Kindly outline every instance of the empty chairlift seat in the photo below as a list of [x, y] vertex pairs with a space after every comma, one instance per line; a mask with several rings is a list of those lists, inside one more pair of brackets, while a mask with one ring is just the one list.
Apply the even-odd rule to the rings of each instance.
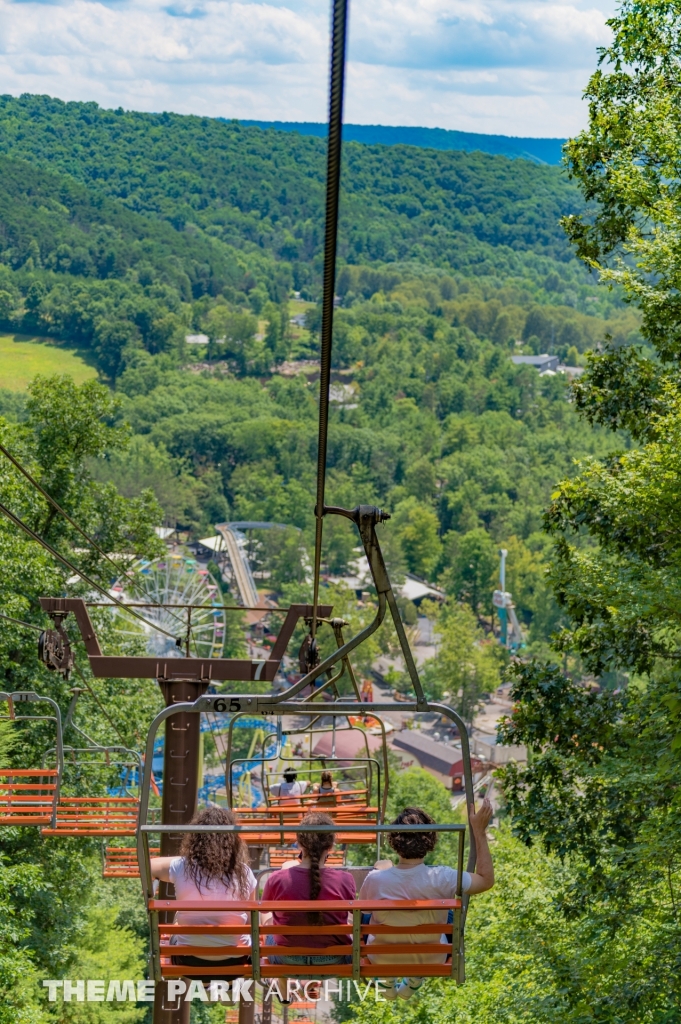
[[57, 770], [0, 769], [0, 826], [47, 826], [53, 821], [59, 774]]
[[59, 800], [54, 827], [42, 828], [42, 834], [48, 836], [92, 836], [97, 837], [134, 836], [136, 831], [139, 805], [137, 797], [119, 797], [100, 796], [96, 797], [63, 797]]
[[[104, 853], [102, 876], [106, 878], [140, 878], [137, 850], [135, 846], [115, 846], [107, 843]], [[149, 850], [152, 856], [158, 856], [161, 848], [153, 847]]]
[[[55, 820], [63, 763], [63, 752], [61, 718], [59, 707], [51, 698], [42, 696], [32, 691], [17, 691], [13, 693], [0, 692], [0, 701], [7, 704], [7, 714], [0, 716], [0, 720], [9, 721], [21, 728], [18, 723], [25, 723], [25, 728], [30, 728], [30, 722], [54, 722], [56, 736], [56, 744], [52, 751], [54, 767], [26, 768], [0, 768], [0, 826], [45, 826], [53, 824]], [[37, 703], [47, 704], [51, 710], [50, 714], [32, 714], [17, 713], [16, 706], [32, 705]]]
[[[139, 798], [124, 780], [115, 790], [104, 795], [62, 795], [58, 801], [54, 823], [42, 829], [42, 835], [49, 836], [128, 837], [135, 836], [138, 822]], [[141, 773], [141, 762], [138, 754], [123, 747], [104, 747], [70, 748], [65, 749], [65, 778], [69, 773], [69, 769], [74, 769], [83, 778], [103, 767], [117, 775], [132, 776], [133, 788], [137, 790]]]

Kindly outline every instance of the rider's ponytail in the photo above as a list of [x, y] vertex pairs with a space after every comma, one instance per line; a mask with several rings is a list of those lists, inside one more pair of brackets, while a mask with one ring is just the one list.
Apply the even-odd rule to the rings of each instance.
[[[310, 900], [317, 900], [321, 889], [320, 861], [323, 855], [333, 847], [335, 836], [333, 832], [299, 832], [297, 836], [297, 841], [303, 852], [310, 859]], [[333, 819], [326, 813], [313, 812], [304, 816], [300, 825], [334, 825]], [[323, 924], [323, 918], [321, 912], [310, 912], [307, 917], [310, 924]]]

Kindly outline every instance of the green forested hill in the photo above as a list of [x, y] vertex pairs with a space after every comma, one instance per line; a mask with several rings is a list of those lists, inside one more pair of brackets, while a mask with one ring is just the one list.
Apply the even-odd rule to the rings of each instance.
[[0, 250], [4, 264], [14, 270], [30, 267], [83, 278], [120, 279], [133, 269], [142, 283], [151, 270], [161, 275], [178, 290], [182, 298], [189, 301], [196, 289], [207, 288], [216, 291], [226, 283], [239, 281], [239, 268], [226, 249], [213, 245], [210, 239], [190, 232], [178, 232], [164, 220], [139, 214], [97, 192], [93, 192], [73, 178], [4, 155], [0, 160]]
[[[192, 222], [239, 248], [249, 242], [301, 267], [320, 254], [322, 236], [325, 142], [319, 139], [251, 128], [214, 119], [167, 114], [155, 115], [103, 110], [95, 104], [67, 103], [45, 97], [25, 96], [18, 99], [0, 98], [0, 151], [70, 174], [98, 192], [119, 199], [129, 208], [161, 215], [180, 230]], [[422, 259], [459, 269], [490, 257], [486, 245], [570, 260], [569, 250], [557, 221], [560, 215], [582, 208], [580, 196], [559, 170], [477, 153], [442, 152], [401, 146], [366, 146], [352, 143], [347, 145], [340, 255], [352, 259], [387, 260]], [[507, 254], [510, 268], [524, 265]]]
[[[186, 332], [210, 330], [210, 307], [226, 302], [233, 311], [254, 314], [270, 324], [262, 354], [241, 360], [241, 370], [260, 373], [288, 355], [285, 337], [286, 301], [293, 288], [314, 302], [320, 293], [325, 141], [205, 118], [101, 110], [96, 104], [64, 102], [41, 96], [0, 97], [0, 327], [54, 336], [92, 350], [103, 373], [112, 380], [125, 368], [124, 352], [141, 346], [151, 353], [181, 351]], [[490, 155], [352, 144], [346, 146], [338, 289], [347, 305], [426, 274], [438, 274], [439, 300], [427, 299], [428, 310], [452, 323], [466, 323], [480, 337], [537, 339], [536, 345], [584, 350], [604, 331], [600, 317], [618, 311], [620, 300], [601, 289], [569, 254], [558, 217], [581, 208], [579, 196], [560, 170]], [[469, 300], [499, 303], [507, 309], [476, 314]], [[555, 308], [549, 316], [539, 314], [527, 325], [534, 306]], [[451, 282], [441, 291], [439, 276], [447, 276]]]

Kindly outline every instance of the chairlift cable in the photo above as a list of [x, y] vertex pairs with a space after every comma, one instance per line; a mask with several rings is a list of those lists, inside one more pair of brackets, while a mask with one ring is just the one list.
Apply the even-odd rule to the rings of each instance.
[[[117, 564], [85, 530], [81, 527], [75, 521], [29, 472], [8, 450], [4, 445], [0, 444], [0, 450], [28, 481], [69, 523], [90, 545], [100, 555], [115, 569], [117, 576], [121, 571], [121, 566]], [[130, 580], [133, 586], [135, 586], [134, 580]]]
[[123, 737], [115, 723], [102, 704], [78, 665], [74, 663], [74, 669], [97, 705], [102, 714], [109, 723], [123, 745], [127, 747], [127, 742]]
[[[34, 623], [26, 623], [20, 618], [15, 618], [11, 615], [5, 615], [4, 612], [0, 611], [0, 618], [4, 618], [5, 622], [12, 623], [16, 626], [22, 626], [28, 630], [33, 630], [37, 633], [44, 633], [46, 628], [45, 626], [38, 626]], [[84, 640], [74, 640], [73, 637], [69, 637], [69, 642], [72, 646], [77, 643], [83, 644]]]
[[48, 492], [34, 478], [29, 472], [1, 443], [0, 450], [23, 475], [28, 481], [70, 524], [95, 550], [113, 566], [117, 574], [121, 572], [121, 567], [107, 554], [89, 534], [78, 525], [74, 520]]
[[45, 627], [38, 626], [32, 623], [28, 623], [8, 615], [0, 613], [0, 619], [2, 619], [23, 627], [42, 633], [44, 632]]
[[338, 227], [341, 170], [342, 128], [348, 1], [334, 0], [333, 6], [327, 154], [326, 210], [321, 333], [318, 448], [317, 465], [316, 517], [313, 608], [311, 635], [314, 641], [316, 634], [320, 579], [327, 453], [330, 376], [334, 309], [336, 259]]
[[126, 606], [126, 604], [111, 596], [109, 592], [78, 568], [68, 559], [54, 548], [4, 505], [0, 503], [0, 512], [29, 536], [38, 543], [72, 572], [79, 576], [88, 584], [110, 600], [112, 604], [118, 607], [123, 611], [139, 620], [148, 627], [163, 634], [176, 642], [177, 638], [160, 626], [156, 625]]

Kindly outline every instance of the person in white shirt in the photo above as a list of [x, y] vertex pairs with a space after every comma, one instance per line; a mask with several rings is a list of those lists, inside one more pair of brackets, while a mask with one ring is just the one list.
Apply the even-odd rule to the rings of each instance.
[[282, 803], [284, 799], [288, 802], [299, 804], [300, 802], [299, 798], [303, 793], [305, 788], [301, 783], [297, 781], [297, 772], [292, 768], [286, 768], [283, 774], [283, 780], [279, 785], [278, 795]]
[[[362, 885], [359, 899], [384, 900], [426, 900], [455, 898], [459, 873], [450, 867], [424, 864], [425, 857], [437, 846], [437, 832], [390, 832], [389, 844], [398, 855], [398, 864], [370, 872]], [[433, 935], [412, 932], [408, 934], [367, 936], [367, 956], [373, 964], [445, 963], [448, 955], [446, 935], [442, 935], [443, 953], [418, 953], [418, 944], [435, 942]], [[486, 798], [476, 814], [473, 805], [469, 811], [469, 824], [475, 838], [477, 855], [476, 872], [463, 872], [462, 891], [470, 895], [486, 891], [494, 885], [494, 869], [485, 830], [492, 816], [492, 806]], [[379, 911], [372, 911], [370, 923], [382, 925], [417, 925], [431, 923], [447, 923], [448, 911], [427, 910], [421, 911]], [[385, 999], [410, 998], [420, 985], [421, 978], [406, 977], [402, 979], [387, 979], [380, 984]], [[392, 824], [419, 825], [435, 824], [434, 820], [422, 809], [407, 807]], [[389, 943], [413, 943], [415, 952], [398, 954], [370, 954], [372, 942]]]
[[[251, 900], [255, 898], [256, 879], [249, 866], [247, 847], [237, 832], [231, 833], [188, 833], [184, 835], [178, 857], [151, 857], [152, 877], [174, 885], [176, 900]], [[206, 956], [180, 955], [172, 956], [173, 964], [189, 966], [235, 966], [250, 961], [250, 938], [248, 913], [225, 910], [217, 912], [176, 912], [175, 924], [198, 925], [244, 925], [244, 934], [175, 934], [172, 941], [176, 946], [206, 946]], [[209, 807], [199, 812], [192, 820], [192, 824], [207, 825], [236, 825], [236, 820], [230, 811], [219, 807]], [[234, 946], [234, 955], [229, 957], [210, 955], [210, 948], [215, 947]]]

